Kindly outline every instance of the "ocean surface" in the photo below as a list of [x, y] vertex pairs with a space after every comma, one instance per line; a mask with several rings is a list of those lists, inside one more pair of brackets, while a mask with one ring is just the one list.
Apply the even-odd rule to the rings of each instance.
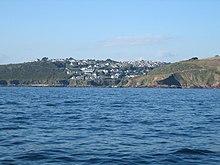
[[12, 165], [15, 164], [36, 165], [43, 164], [60, 165], [64, 164], [89, 165], [97, 164], [104, 165], [137, 165], [146, 164], [165, 165], [172, 164], [189, 165], [193, 164], [198, 165], [220, 165], [220, 89], [156, 89], [130, 88], [126, 89], [110, 88], [70, 88], [34, 87], [0, 87], [0, 164]]

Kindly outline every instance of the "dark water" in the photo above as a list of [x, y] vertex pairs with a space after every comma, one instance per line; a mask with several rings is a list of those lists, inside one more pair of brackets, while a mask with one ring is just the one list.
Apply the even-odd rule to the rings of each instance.
[[216, 89], [209, 90], [203, 89], [118, 89], [84, 88], [6, 88], [0, 87], [0, 164], [68, 164], [121, 164], [135, 165], [140, 164], [197, 164], [201, 165], [220, 164], [220, 90]]

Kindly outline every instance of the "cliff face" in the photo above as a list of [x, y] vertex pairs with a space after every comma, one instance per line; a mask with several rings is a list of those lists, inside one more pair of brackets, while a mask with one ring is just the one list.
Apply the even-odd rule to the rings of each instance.
[[160, 85], [175, 86], [180, 87], [181, 85], [180, 80], [179, 82], [178, 78], [176, 78], [175, 74], [173, 74], [168, 77], [164, 79], [158, 81], [156, 82]]
[[185, 61], [175, 63], [171, 64], [152, 70], [148, 75], [142, 76], [129, 80], [129, 81], [126, 86], [135, 87], [174, 87], [191, 88], [195, 87], [202, 88], [219, 88], [220, 86], [220, 57], [216, 57], [210, 58], [198, 60], [199, 59], [193, 59]]

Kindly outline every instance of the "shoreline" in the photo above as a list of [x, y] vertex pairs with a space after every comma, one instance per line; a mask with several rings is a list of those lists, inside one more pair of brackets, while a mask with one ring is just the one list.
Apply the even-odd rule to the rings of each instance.
[[201, 86], [189, 87], [173, 86], [80, 86], [64, 85], [59, 85], [43, 84], [32, 84], [30, 85], [0, 85], [0, 87], [21, 87], [19, 88], [26, 87], [37, 87], [41, 88], [46, 87], [51, 87], [62, 88], [60, 87], [67, 88], [149, 88], [166, 89], [220, 89], [220, 87], [210, 87], [204, 86], [206, 87]]

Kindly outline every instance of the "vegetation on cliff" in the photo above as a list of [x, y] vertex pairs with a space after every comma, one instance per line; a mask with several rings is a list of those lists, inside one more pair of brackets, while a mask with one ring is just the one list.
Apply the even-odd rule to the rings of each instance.
[[36, 84], [53, 85], [66, 84], [65, 79], [66, 81], [67, 77], [64, 66], [57, 65], [59, 64], [41, 60], [43, 61], [30, 62], [26, 63], [18, 64], [0, 65], [0, 85], [34, 85]]
[[146, 75], [137, 77], [129, 80], [129, 81], [126, 86], [133, 87], [181, 87], [186, 88], [199, 87], [203, 88], [216, 87], [220, 87], [220, 56], [215, 57], [203, 59], [192, 58], [192, 59], [175, 63], [166, 65], [155, 69], [150, 72]]

